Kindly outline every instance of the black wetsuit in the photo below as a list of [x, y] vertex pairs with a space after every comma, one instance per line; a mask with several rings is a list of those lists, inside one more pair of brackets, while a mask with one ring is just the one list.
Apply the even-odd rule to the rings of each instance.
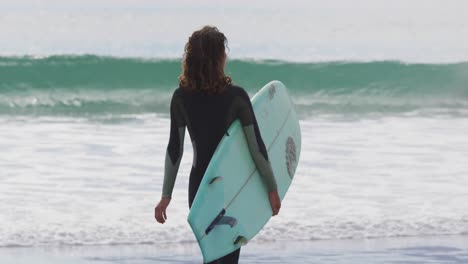
[[[241, 123], [254, 161], [269, 191], [273, 191], [277, 188], [265, 146], [262, 139], [248, 94], [240, 87], [231, 85], [220, 95], [210, 95], [203, 91], [186, 91], [180, 88], [176, 89], [172, 97], [170, 109], [171, 121], [170, 137], [166, 155], [163, 197], [171, 197], [172, 192], [183, 151], [183, 143], [185, 135], [185, 128], [188, 128], [194, 151], [194, 158], [189, 181], [189, 208], [191, 206], [206, 169], [218, 144], [234, 120], [239, 119]], [[240, 249], [221, 259], [211, 263], [238, 263]]]

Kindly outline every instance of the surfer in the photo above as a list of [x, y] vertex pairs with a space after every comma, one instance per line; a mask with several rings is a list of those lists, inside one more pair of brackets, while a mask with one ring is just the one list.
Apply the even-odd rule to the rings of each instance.
[[[183, 145], [186, 127], [188, 129], [194, 152], [193, 162], [189, 180], [189, 190], [188, 194], [189, 208], [191, 206], [208, 165], [218, 144], [233, 121], [239, 119], [242, 125], [252, 157], [266, 185], [273, 216], [278, 214], [281, 204], [271, 166], [266, 149], [260, 134], [249, 96], [243, 88], [232, 84], [231, 78], [225, 75], [224, 70], [227, 57], [226, 53], [227, 39], [216, 27], [206, 26], [200, 30], [193, 32], [186, 45], [183, 59], [182, 72], [179, 78], [179, 87], [173, 93], [170, 106], [170, 115], [171, 123], [169, 141], [166, 154], [162, 197], [155, 209], [155, 218], [160, 223], [164, 223], [167, 219], [166, 210], [170, 202], [173, 188], [183, 152]], [[238, 263], [240, 248], [232, 253], [210, 263]]]

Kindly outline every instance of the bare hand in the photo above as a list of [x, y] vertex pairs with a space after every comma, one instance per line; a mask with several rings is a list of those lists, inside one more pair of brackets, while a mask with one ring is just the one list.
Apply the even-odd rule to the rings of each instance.
[[273, 192], [269, 192], [269, 199], [272, 211], [272, 216], [274, 216], [278, 214], [281, 207], [281, 201], [277, 191], [271, 191]]
[[171, 198], [165, 197], [163, 197], [155, 208], [155, 218], [157, 221], [158, 222], [162, 224], [167, 220], [166, 209], [168, 206], [170, 202]]

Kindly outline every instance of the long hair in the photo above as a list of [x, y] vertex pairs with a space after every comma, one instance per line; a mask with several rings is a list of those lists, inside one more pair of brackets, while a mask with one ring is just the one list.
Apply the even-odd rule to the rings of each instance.
[[182, 72], [179, 77], [180, 87], [187, 91], [200, 90], [205, 91], [210, 94], [217, 94], [222, 93], [227, 86], [232, 83], [232, 79], [224, 74], [224, 61], [227, 44], [227, 39], [224, 34], [219, 31], [216, 27], [210, 26], [206, 26], [199, 30], [192, 33], [185, 47], [185, 50], [182, 63]]

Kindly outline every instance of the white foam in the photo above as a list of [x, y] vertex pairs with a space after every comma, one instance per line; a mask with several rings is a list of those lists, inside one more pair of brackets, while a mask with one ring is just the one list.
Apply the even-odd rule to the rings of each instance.
[[[163, 225], [157, 224], [153, 217], [154, 206], [160, 198], [165, 150], [168, 138], [169, 122], [165, 117], [146, 115], [135, 117], [141, 122], [121, 122], [113, 124], [89, 121], [82, 119], [45, 117], [37, 120], [30, 118], [0, 118], [0, 169], [0, 246], [142, 244], [175, 242], [184, 243], [196, 243], [186, 220], [188, 214], [187, 189], [192, 157], [190, 142], [185, 141], [185, 151], [168, 214], [168, 222]], [[468, 155], [467, 124], [463, 118], [406, 116], [391, 116], [372, 119], [344, 120], [315, 117], [302, 121], [303, 141], [302, 154], [295, 179], [285, 199], [279, 216], [273, 218], [254, 240], [258, 242], [277, 240], [302, 240], [461, 234], [468, 234], [468, 193], [465, 187], [468, 183], [466, 159]]]

